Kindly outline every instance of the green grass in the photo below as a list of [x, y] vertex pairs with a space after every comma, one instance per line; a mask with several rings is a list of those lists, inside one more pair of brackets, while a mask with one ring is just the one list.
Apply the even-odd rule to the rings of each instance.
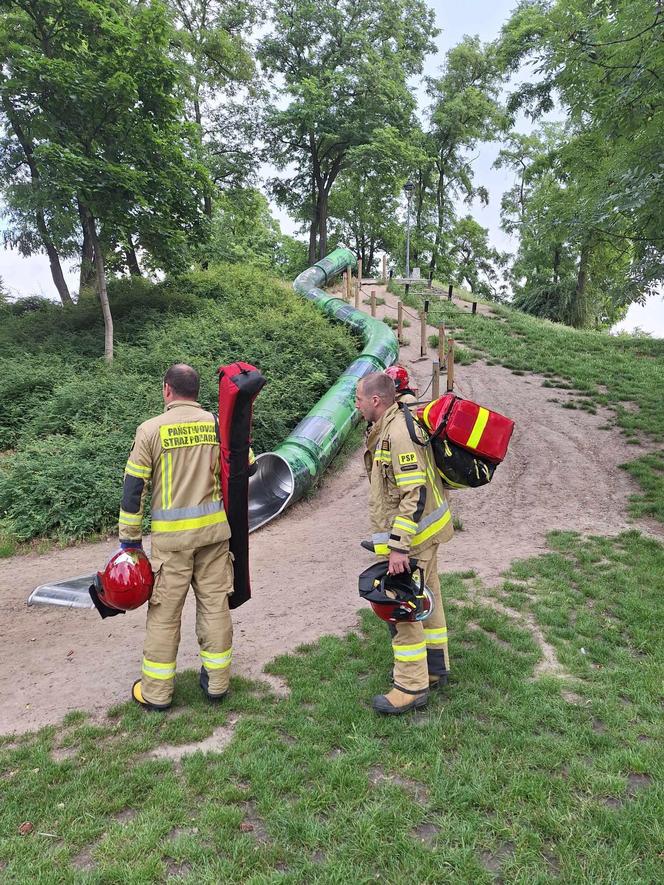
[[357, 342], [343, 326], [334, 324], [282, 282], [255, 268], [231, 266], [195, 273], [154, 286], [146, 280], [114, 281], [109, 294], [114, 317], [116, 359], [111, 367], [102, 360], [103, 324], [97, 303], [85, 300], [70, 310], [47, 302], [27, 311], [2, 310], [0, 326], [0, 533], [16, 542], [46, 537], [68, 542], [115, 528], [121, 494], [123, 469], [137, 424], [162, 410], [161, 379], [166, 368], [174, 362], [189, 362], [201, 372], [201, 404], [217, 409], [217, 367], [240, 359], [260, 367], [268, 382], [255, 403], [253, 433], [256, 452], [271, 450], [286, 436], [357, 354]]
[[[664, 880], [664, 722], [661, 693], [664, 670], [664, 593], [664, 547], [633, 532], [614, 539], [584, 539], [570, 533], [552, 535], [550, 553], [515, 565], [495, 597], [515, 610], [515, 619], [497, 611], [477, 594], [477, 580], [471, 571], [442, 577], [448, 608], [454, 681], [420, 713], [394, 719], [377, 717], [370, 709], [370, 697], [386, 688], [391, 653], [384, 624], [365, 611], [362, 633], [325, 639], [278, 659], [269, 669], [290, 683], [291, 697], [279, 699], [257, 686], [236, 678], [227, 703], [219, 709], [204, 705], [193, 672], [178, 675], [174, 709], [165, 716], [146, 714], [129, 703], [112, 710], [102, 723], [71, 713], [62, 726], [0, 743], [0, 864], [3, 880], [20, 883], [116, 882], [151, 883], [176, 874], [201, 883], [368, 883], [373, 882], [464, 883], [516, 882], [653, 883]], [[223, 751], [188, 755], [179, 762], [149, 756], [157, 747], [200, 740], [235, 722], [232, 740]], [[528, 621], [536, 621], [568, 676], [533, 678], [542, 654]], [[17, 828], [29, 820], [33, 832], [21, 836]]]
[[[483, 358], [490, 364], [501, 364], [516, 374], [537, 373], [544, 376], [543, 387], [569, 391], [574, 395], [560, 403], [562, 408], [583, 410], [595, 415], [601, 406], [613, 411], [613, 423], [622, 429], [629, 444], [636, 445], [646, 441], [660, 445], [664, 440], [664, 340], [637, 336], [611, 336], [604, 332], [575, 329], [532, 317], [516, 310], [497, 304], [492, 305], [493, 316], [472, 315], [457, 308], [445, 298], [430, 300], [429, 321], [431, 325], [443, 324], [456, 341], [461, 340], [472, 358]], [[643, 486], [644, 494], [633, 498], [630, 506], [634, 515], [648, 514], [664, 522], [664, 498], [660, 465], [664, 456], [664, 450], [631, 463], [625, 467]], [[405, 301], [418, 310], [422, 305], [422, 296], [411, 292]]]

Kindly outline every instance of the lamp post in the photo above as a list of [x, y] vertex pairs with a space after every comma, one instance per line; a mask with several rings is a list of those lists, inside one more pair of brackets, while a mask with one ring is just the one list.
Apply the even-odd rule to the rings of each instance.
[[407, 227], [406, 250], [406, 279], [410, 279], [410, 217], [410, 209], [412, 194], [415, 187], [410, 178], [405, 184], [403, 188], [407, 199]]

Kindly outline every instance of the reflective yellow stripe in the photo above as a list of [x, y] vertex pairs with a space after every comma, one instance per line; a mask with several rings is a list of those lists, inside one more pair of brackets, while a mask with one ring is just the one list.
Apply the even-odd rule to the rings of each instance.
[[232, 648], [220, 653], [213, 653], [202, 651], [200, 653], [203, 666], [207, 670], [212, 670], [225, 669], [230, 665], [232, 656]]
[[168, 484], [167, 499], [167, 508], [172, 508], [172, 490], [173, 468], [173, 456], [171, 452], [168, 452], [167, 457]]
[[123, 525], [132, 526], [141, 526], [142, 522], [142, 514], [135, 514], [129, 513], [121, 509], [119, 513], [119, 523]]
[[437, 507], [441, 506], [443, 499], [436, 482], [435, 474], [430, 460], [428, 456], [425, 456], [427, 477], [433, 492]]
[[408, 645], [393, 646], [394, 658], [398, 661], [403, 661], [407, 662], [420, 660], [426, 658], [426, 642]]
[[155, 662], [143, 657], [142, 672], [143, 674], [153, 679], [166, 680], [174, 678], [176, 670], [176, 661], [167, 663]]
[[374, 552], [378, 555], [388, 555], [391, 551], [387, 544], [378, 544], [374, 543]]
[[374, 459], [376, 462], [383, 463], [391, 463], [391, 454], [389, 450], [380, 449], [375, 451]]
[[162, 509], [167, 509], [167, 484], [168, 478], [166, 466], [166, 454], [162, 453], [160, 457], [161, 467], [161, 497]]
[[445, 512], [441, 517], [412, 538], [411, 542], [414, 547], [423, 543], [431, 537], [441, 531], [450, 520], [451, 518], [451, 512], [448, 507]]
[[429, 412], [434, 404], [438, 401], [433, 399], [424, 409], [422, 415], [422, 420], [430, 430], [431, 429], [428, 418]]
[[175, 521], [157, 520], [152, 522], [152, 530], [156, 532], [171, 532], [191, 530], [217, 524], [224, 523], [227, 519], [225, 511], [222, 510], [199, 517], [187, 518]]
[[395, 517], [393, 525], [393, 529], [399, 528], [408, 534], [415, 534], [417, 530], [417, 525], [414, 521], [401, 517]]
[[424, 628], [425, 639], [427, 646], [444, 645], [448, 644], [447, 632], [447, 628], [428, 629]]
[[468, 447], [475, 448], [479, 442], [486, 426], [489, 416], [489, 410], [483, 407], [479, 407], [478, 415], [470, 435], [466, 444]]
[[414, 484], [421, 484], [425, 482], [425, 473], [422, 471], [409, 471], [411, 472], [395, 473], [395, 479], [397, 486], [401, 487], [402, 486]]
[[142, 466], [128, 459], [125, 469], [125, 473], [138, 478], [148, 479], [151, 475], [151, 467]]

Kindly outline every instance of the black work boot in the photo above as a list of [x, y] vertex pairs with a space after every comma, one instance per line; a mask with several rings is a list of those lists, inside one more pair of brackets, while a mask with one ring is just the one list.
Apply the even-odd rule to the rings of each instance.
[[420, 693], [414, 693], [406, 692], [394, 686], [387, 694], [376, 696], [372, 699], [372, 703], [373, 709], [382, 714], [389, 715], [400, 715], [415, 709], [423, 708], [427, 704], [428, 698], [428, 690], [424, 690]]
[[209, 693], [209, 675], [207, 671], [204, 667], [201, 667], [199, 679], [199, 683], [206, 698], [211, 702], [215, 703], [219, 702], [225, 698], [228, 692], [227, 690], [218, 694]]

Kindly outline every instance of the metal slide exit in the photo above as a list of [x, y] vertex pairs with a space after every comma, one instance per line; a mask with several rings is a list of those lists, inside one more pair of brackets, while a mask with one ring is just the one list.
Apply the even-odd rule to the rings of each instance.
[[[355, 256], [347, 249], [340, 247], [298, 276], [293, 285], [296, 292], [309, 300], [333, 320], [343, 322], [363, 337], [364, 349], [275, 451], [258, 455], [256, 461], [257, 469], [249, 482], [249, 531], [254, 531], [275, 518], [302, 496], [333, 460], [359, 416], [354, 406], [356, 382], [368, 373], [382, 370], [395, 362], [398, 356], [398, 343], [391, 329], [385, 324], [355, 309], [341, 299], [330, 295], [319, 288], [349, 266], [356, 266]], [[93, 608], [87, 591], [94, 578], [92, 574], [42, 584], [29, 595], [28, 604], [46, 604], [80, 608]]]

